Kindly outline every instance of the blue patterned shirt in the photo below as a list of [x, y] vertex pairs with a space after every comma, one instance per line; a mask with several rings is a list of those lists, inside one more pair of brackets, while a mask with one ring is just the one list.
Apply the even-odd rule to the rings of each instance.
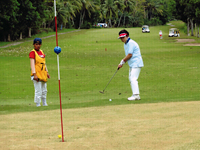
[[125, 55], [127, 56], [128, 54], [132, 54], [132, 57], [127, 61], [129, 66], [129, 67], [133, 68], [142, 67], [144, 66], [140, 50], [139, 46], [136, 42], [129, 38], [128, 38], [125, 44], [124, 45]]

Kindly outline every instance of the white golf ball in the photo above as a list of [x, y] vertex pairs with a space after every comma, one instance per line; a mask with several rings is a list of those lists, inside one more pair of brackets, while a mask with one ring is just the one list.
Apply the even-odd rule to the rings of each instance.
[[112, 101], [112, 99], [109, 99], [109, 101]]

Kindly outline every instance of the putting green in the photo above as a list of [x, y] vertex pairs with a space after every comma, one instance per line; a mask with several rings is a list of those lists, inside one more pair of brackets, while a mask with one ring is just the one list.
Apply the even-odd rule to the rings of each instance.
[[12, 150], [21, 149], [47, 149], [51, 150], [56, 149], [64, 150], [68, 149], [73, 150], [100, 150], [104, 149], [115, 150], [141, 150], [145, 149], [162, 150], [177, 150], [200, 149], [200, 124], [199, 126], [200, 114], [199, 108], [200, 102], [176, 102], [166, 103], [144, 104], [137, 105], [139, 104], [114, 106], [96, 107], [89, 108], [69, 109], [63, 110], [64, 128], [64, 132], [65, 142], [62, 143], [58, 137], [61, 133], [60, 122], [60, 114], [59, 110], [32, 112], [4, 115], [1, 115], [0, 127], [1, 125], [0, 134], [1, 139], [0, 144], [2, 149], [14, 149]]

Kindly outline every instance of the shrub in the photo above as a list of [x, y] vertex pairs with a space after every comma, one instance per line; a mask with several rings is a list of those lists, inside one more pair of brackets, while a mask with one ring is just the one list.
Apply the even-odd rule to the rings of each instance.
[[90, 29], [91, 27], [91, 23], [86, 21], [81, 25], [81, 29]]

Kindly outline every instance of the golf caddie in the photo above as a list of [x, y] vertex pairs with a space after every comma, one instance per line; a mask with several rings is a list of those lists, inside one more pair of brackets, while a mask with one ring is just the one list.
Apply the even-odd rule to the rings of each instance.
[[48, 106], [46, 101], [47, 89], [47, 78], [50, 78], [50, 76], [48, 73], [47, 66], [46, 68], [45, 56], [44, 52], [40, 49], [42, 42], [43, 41], [39, 38], [35, 38], [33, 41], [33, 44], [34, 48], [29, 54], [31, 70], [31, 79], [33, 82], [35, 90], [34, 102], [35, 102], [37, 107], [41, 106], [40, 104], [42, 98], [43, 106]]
[[128, 98], [129, 101], [138, 100], [140, 100], [140, 95], [139, 97], [140, 92], [139, 91], [138, 80], [141, 69], [144, 66], [140, 50], [139, 46], [134, 40], [130, 39], [129, 34], [130, 33], [126, 30], [122, 30], [119, 32], [119, 36], [118, 39], [122, 39], [121, 40], [124, 44], [125, 55], [126, 55], [121, 61], [119, 65], [118, 64], [118, 68], [120, 68], [127, 62], [128, 62], [129, 68], [129, 79], [132, 91], [132, 96]]

